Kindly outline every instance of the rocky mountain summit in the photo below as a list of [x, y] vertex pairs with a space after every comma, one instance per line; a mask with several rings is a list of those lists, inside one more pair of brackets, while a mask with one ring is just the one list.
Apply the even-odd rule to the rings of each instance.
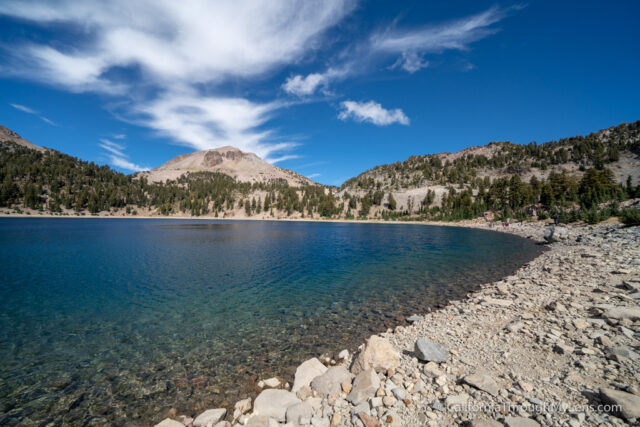
[[[283, 379], [273, 378], [259, 383], [265, 388], [253, 402], [248, 398], [238, 402], [229, 414], [224, 408], [208, 410], [194, 418], [187, 415], [164, 419], [157, 427], [203, 426], [344, 426], [371, 427], [394, 426], [451, 426], [455, 425], [524, 427], [547, 426], [612, 426], [639, 425], [640, 411], [640, 228], [604, 224], [595, 226], [569, 226], [553, 233], [556, 237], [543, 254], [513, 274], [439, 310], [409, 317], [406, 325], [371, 337], [353, 356], [346, 351], [307, 360], [296, 369], [293, 388]], [[546, 225], [542, 223], [523, 223], [494, 229], [542, 241]]]
[[252, 183], [278, 181], [285, 182], [291, 186], [298, 186], [314, 184], [311, 180], [295, 172], [272, 165], [264, 161], [254, 154], [245, 152], [230, 146], [191, 153], [183, 154], [148, 172], [141, 172], [137, 176], [146, 177], [149, 182], [163, 182], [169, 180], [174, 180], [188, 173], [199, 172], [215, 172], [227, 175], [241, 182], [248, 182]]
[[20, 136], [19, 134], [4, 126], [0, 125], [0, 143], [7, 141], [12, 142], [20, 146], [32, 149], [41, 152], [48, 150], [46, 148], [36, 145], [25, 139]]

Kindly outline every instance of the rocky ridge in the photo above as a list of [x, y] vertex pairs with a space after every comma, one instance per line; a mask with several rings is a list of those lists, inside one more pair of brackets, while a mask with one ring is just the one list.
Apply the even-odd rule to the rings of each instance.
[[[354, 356], [343, 350], [334, 358], [311, 359], [299, 366], [295, 376], [296, 393], [289, 391], [289, 384], [264, 390], [253, 403], [247, 399], [238, 402], [226, 421], [221, 410], [210, 410], [200, 415], [216, 414], [208, 425], [216, 427], [298, 425], [325, 426], [416, 426], [420, 425], [527, 426], [638, 425], [640, 415], [640, 229], [601, 224], [596, 226], [572, 226], [554, 234], [548, 251], [503, 280], [486, 285], [463, 301], [453, 301], [443, 309], [406, 319], [408, 324], [370, 338]], [[545, 224], [531, 223], [493, 229], [542, 241]], [[174, 419], [167, 418], [157, 425], [168, 427], [196, 424], [190, 416]], [[281, 380], [262, 382], [263, 387], [280, 386]]]
[[47, 150], [46, 148], [36, 145], [25, 139], [20, 136], [19, 134], [4, 126], [0, 125], [0, 143], [6, 141], [12, 142], [20, 146], [32, 149], [38, 151], [43, 152]]

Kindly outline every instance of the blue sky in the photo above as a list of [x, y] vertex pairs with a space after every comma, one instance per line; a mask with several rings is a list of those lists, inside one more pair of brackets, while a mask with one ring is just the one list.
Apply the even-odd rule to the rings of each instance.
[[5, 0], [0, 3], [0, 122], [33, 142], [128, 173], [143, 168], [153, 168], [182, 153], [231, 144], [326, 184], [336, 185], [372, 166], [406, 159], [410, 155], [452, 151], [501, 139], [521, 143], [558, 139], [640, 119], [640, 25], [640, 1], [532, 1], [528, 3], [468, 1], [337, 1], [273, 0], [265, 2], [235, 0], [211, 2], [193, 1], [53, 1]]

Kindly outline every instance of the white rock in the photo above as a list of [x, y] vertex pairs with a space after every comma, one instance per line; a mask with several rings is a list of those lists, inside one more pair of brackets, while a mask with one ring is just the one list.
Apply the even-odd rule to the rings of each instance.
[[274, 377], [263, 381], [265, 387], [276, 388], [280, 386], [281, 383], [279, 379]]
[[379, 407], [383, 405], [383, 401], [382, 397], [373, 397], [375, 398], [371, 398], [370, 402], [371, 408], [375, 408]]
[[351, 383], [353, 376], [350, 372], [348, 372], [344, 366], [336, 366], [330, 368], [323, 374], [315, 378], [311, 383], [311, 389], [317, 392], [321, 397], [338, 396], [342, 392], [342, 383]]
[[367, 342], [365, 348], [358, 355], [351, 369], [353, 373], [357, 375], [362, 372], [372, 368], [379, 372], [384, 372], [388, 370], [397, 368], [400, 364], [400, 358], [398, 352], [387, 339], [380, 337], [376, 335], [372, 335]]
[[155, 425], [154, 427], [184, 427], [184, 424], [181, 423], [177, 421], [173, 420], [169, 418], [167, 418], [156, 424]]
[[226, 408], [218, 408], [216, 409], [210, 409], [205, 411], [196, 417], [193, 423], [193, 427], [205, 427], [208, 425], [213, 425], [217, 423], [225, 417], [226, 413]]
[[261, 415], [255, 415], [248, 419], [247, 423], [244, 425], [247, 427], [278, 427], [280, 423], [273, 418]]
[[358, 374], [354, 382], [353, 387], [346, 399], [356, 406], [375, 395], [380, 386], [380, 380], [374, 369], [371, 368]]
[[254, 403], [254, 415], [260, 415], [273, 418], [280, 422], [284, 422], [286, 419], [286, 411], [288, 407], [301, 402], [293, 393], [285, 390], [277, 389], [268, 389], [261, 392], [255, 400]]
[[316, 358], [312, 358], [302, 363], [296, 370], [294, 383], [291, 391], [295, 393], [299, 390], [304, 386], [310, 385], [313, 379], [321, 375], [327, 371], [327, 367], [323, 364]]
[[457, 395], [452, 395], [448, 396], [445, 400], [445, 404], [447, 408], [460, 408], [467, 404], [467, 403], [469, 399], [469, 395], [466, 393], [461, 393]]
[[300, 424], [300, 418], [309, 419], [313, 416], [313, 409], [310, 403], [305, 401], [289, 406], [286, 410], [286, 419], [287, 423]]
[[247, 398], [236, 402], [236, 403], [233, 408], [239, 410], [242, 414], [246, 413], [251, 409], [252, 405], [251, 404], [252, 402], [251, 398]]
[[640, 319], [640, 307], [618, 307], [612, 308], [606, 311], [603, 316], [607, 318], [616, 319], [625, 319], [636, 320]]

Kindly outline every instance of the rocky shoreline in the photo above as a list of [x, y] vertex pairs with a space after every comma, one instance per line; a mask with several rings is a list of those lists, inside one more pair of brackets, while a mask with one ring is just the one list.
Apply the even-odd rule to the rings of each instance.
[[[442, 309], [407, 319], [407, 324], [370, 338], [354, 356], [344, 351], [334, 356], [309, 359], [298, 367], [293, 385], [276, 379], [262, 380], [263, 390], [254, 401], [247, 399], [237, 402], [232, 413], [223, 408], [210, 409], [194, 417], [173, 413], [157, 425], [162, 427], [203, 426], [228, 427], [232, 425], [263, 426], [291, 425], [336, 426], [433, 426], [466, 424], [475, 426], [598, 425], [637, 425], [640, 417], [640, 227], [623, 228], [613, 223], [593, 226], [571, 226], [555, 234], [557, 240], [540, 256], [503, 280], [485, 285], [462, 301], [453, 301]], [[489, 228], [542, 241], [546, 226], [540, 222]], [[487, 229], [487, 224], [464, 224]]]

